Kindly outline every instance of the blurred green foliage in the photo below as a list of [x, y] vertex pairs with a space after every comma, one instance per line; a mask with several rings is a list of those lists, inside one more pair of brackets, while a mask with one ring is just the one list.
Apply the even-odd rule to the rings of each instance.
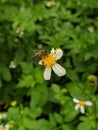
[[[98, 0], [54, 0], [56, 1], [50, 0], [22, 0], [18, 1], [12, 0], [0, 0], [0, 110], [1, 112], [5, 111], [7, 114], [7, 120], [11, 124], [12, 130], [66, 130], [92, 130], [94, 126], [94, 116], [93, 107], [88, 108], [84, 116], [79, 113], [80, 112], [74, 110], [74, 104], [71, 98], [75, 97], [80, 99], [87, 100], [88, 99], [84, 92], [91, 94], [93, 98], [97, 92], [97, 88], [93, 88], [97, 86], [90, 86], [87, 80], [87, 76], [91, 74], [98, 74], [98, 20]], [[32, 60], [32, 56], [36, 50], [45, 49], [49, 51], [53, 48], [60, 47], [63, 49], [64, 53], [63, 57], [60, 62], [65, 67], [68, 74], [70, 74], [72, 81], [70, 79], [67, 75], [62, 78], [58, 77], [52, 73], [52, 77], [50, 81], [45, 81], [43, 77], [44, 67], [38, 65], [38, 60]], [[73, 81], [77, 82], [77, 83], [83, 91], [82, 91], [72, 82]], [[98, 99], [96, 99], [97, 107], [97, 118], [98, 116]]]

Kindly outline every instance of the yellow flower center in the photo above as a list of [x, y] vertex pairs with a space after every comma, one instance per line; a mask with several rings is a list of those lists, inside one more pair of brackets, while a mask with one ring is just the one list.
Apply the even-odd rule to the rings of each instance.
[[41, 62], [42, 60], [43, 65], [47, 67], [51, 67], [56, 63], [56, 59], [54, 55], [50, 54], [49, 54], [43, 58], [42, 58]]
[[85, 101], [79, 101], [80, 106], [81, 105], [85, 105]]
[[4, 128], [4, 127], [0, 129], [2, 130], [7, 130]]

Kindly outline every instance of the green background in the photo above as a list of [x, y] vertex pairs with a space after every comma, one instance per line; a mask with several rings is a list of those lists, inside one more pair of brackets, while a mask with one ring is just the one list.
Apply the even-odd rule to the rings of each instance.
[[[87, 77], [92, 74], [97, 76], [98, 72], [98, 0], [57, 0], [53, 1], [41, 0], [0, 0], [0, 112], [6, 112], [7, 118], [1, 122], [5, 123], [9, 122], [12, 130], [78, 130], [94, 130], [95, 122], [94, 111], [93, 106], [89, 107], [86, 107], [86, 112], [84, 115], [74, 109], [75, 104], [72, 99], [75, 97], [78, 99], [86, 100], [90, 100], [85, 94], [85, 92], [91, 95], [92, 98], [97, 95], [97, 88], [96, 84], [92, 85], [88, 83]], [[63, 58], [58, 61], [66, 70], [67, 74], [61, 78], [52, 73], [51, 80], [45, 81], [43, 76], [44, 70], [44, 66], [38, 66], [38, 59], [32, 59], [32, 55], [37, 51], [41, 49], [44, 49], [50, 52], [52, 48], [58, 48], [59, 46], [64, 52]], [[10, 67], [11, 61], [14, 61], [15, 68]], [[97, 111], [97, 118], [98, 116], [98, 100], [96, 97]]]

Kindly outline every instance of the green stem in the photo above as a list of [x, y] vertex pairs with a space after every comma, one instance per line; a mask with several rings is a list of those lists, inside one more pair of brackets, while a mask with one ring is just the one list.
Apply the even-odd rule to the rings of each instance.
[[94, 101], [94, 106], [95, 118], [95, 130], [98, 130], [98, 129], [97, 126], [98, 128], [97, 123], [97, 119], [96, 121], [97, 117], [97, 114], [96, 103], [94, 99], [93, 103]]

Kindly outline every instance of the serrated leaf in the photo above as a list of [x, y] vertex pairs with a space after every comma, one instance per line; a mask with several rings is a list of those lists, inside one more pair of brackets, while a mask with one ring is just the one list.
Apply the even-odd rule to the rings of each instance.
[[21, 65], [23, 73], [26, 74], [32, 73], [33, 76], [33, 65], [30, 63], [22, 62]]
[[95, 122], [93, 121], [86, 121], [81, 123], [80, 123], [77, 130], [92, 130], [94, 127]]
[[35, 81], [32, 75], [23, 75], [22, 79], [20, 80], [17, 86], [17, 87], [21, 87], [19, 88], [24, 87], [34, 87], [35, 83]]
[[31, 93], [30, 93], [32, 97], [31, 98], [30, 106], [33, 108], [37, 107], [35, 106], [40, 106], [41, 107], [47, 102], [48, 98], [48, 91], [45, 85], [39, 85], [41, 84], [38, 85], [33, 89]]

